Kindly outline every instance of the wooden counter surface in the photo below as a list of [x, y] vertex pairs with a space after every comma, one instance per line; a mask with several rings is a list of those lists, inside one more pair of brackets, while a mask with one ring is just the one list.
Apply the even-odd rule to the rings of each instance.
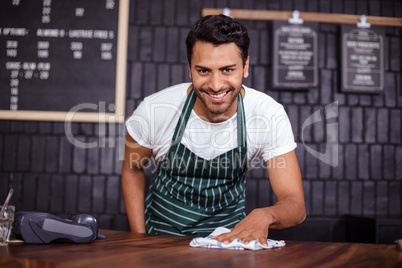
[[285, 247], [273, 249], [256, 251], [244, 250], [232, 250], [193, 248], [188, 245], [192, 237], [152, 235], [143, 235], [120, 231], [102, 230], [100, 232], [106, 235], [106, 239], [97, 239], [88, 244], [55, 243], [44, 245], [35, 245], [21, 243], [0, 247], [0, 267], [99, 267], [207, 267], [211, 268], [220, 267], [356, 267], [402, 267], [402, 252], [398, 252], [395, 245], [375, 244], [343, 243], [287, 241]]

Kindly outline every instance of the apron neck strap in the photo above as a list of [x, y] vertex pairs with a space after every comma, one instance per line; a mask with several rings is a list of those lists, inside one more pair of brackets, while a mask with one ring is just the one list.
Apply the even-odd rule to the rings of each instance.
[[[172, 140], [173, 143], [180, 142], [184, 133], [186, 126], [195, 102], [197, 97], [194, 91], [195, 90], [191, 90], [186, 100], [183, 108], [178, 122], [176, 126], [174, 134]], [[245, 117], [243, 101], [241, 93], [240, 92], [237, 101], [237, 130], [238, 146], [243, 147], [247, 147], [246, 136], [247, 138], [246, 131]]]

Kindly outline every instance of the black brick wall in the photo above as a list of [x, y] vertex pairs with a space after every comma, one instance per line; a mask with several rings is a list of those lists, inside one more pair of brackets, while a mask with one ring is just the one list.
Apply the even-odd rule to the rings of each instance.
[[[333, 226], [345, 215], [402, 217], [402, 158], [401, 117], [402, 113], [401, 38], [402, 28], [386, 27], [385, 46], [385, 89], [383, 94], [347, 94], [340, 92], [340, 26], [336, 24], [319, 24], [319, 56], [320, 84], [318, 88], [301, 91], [275, 91], [271, 89], [271, 22], [244, 20], [251, 37], [251, 73], [245, 84], [267, 93], [283, 104], [288, 112], [298, 145], [296, 150], [302, 172], [308, 218], [328, 219], [328, 226]], [[94, 214], [99, 220], [102, 228], [128, 230], [120, 182], [121, 157], [125, 132], [120, 125], [103, 126], [89, 123], [72, 123], [73, 133], [78, 140], [85, 142], [98, 142], [99, 146], [89, 149], [81, 149], [71, 144], [65, 137], [63, 123], [53, 122], [4, 121], [0, 122], [0, 200], [4, 200], [10, 186], [15, 189], [12, 201], [19, 211], [26, 210], [42, 211], [64, 216], [68, 210]], [[285, 0], [278, 1], [240, 0], [149, 0], [132, 0], [130, 8], [126, 116], [130, 115], [144, 97], [168, 86], [185, 81], [189, 82], [184, 41], [191, 24], [200, 18], [202, 8], [263, 9], [272, 10], [294, 10], [330, 13], [359, 14], [393, 17], [402, 17], [402, 2], [398, 0]], [[302, 138], [306, 145], [315, 150], [325, 153], [327, 132], [323, 121], [302, 129], [304, 121], [315, 111], [321, 110], [323, 115], [325, 106], [337, 100], [339, 106], [339, 115], [333, 122], [339, 123], [339, 166], [332, 167], [316, 159], [303, 147]], [[270, 188], [265, 169], [260, 168], [249, 172], [247, 184], [247, 209], [274, 204], [275, 197]], [[151, 167], [146, 176], [151, 179]], [[325, 235], [331, 241], [331, 234]]]

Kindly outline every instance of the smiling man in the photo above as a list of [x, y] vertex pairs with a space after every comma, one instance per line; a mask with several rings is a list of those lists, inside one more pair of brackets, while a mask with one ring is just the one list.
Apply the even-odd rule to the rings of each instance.
[[[238, 237], [245, 243], [256, 239], [266, 246], [269, 229], [284, 229], [300, 224], [305, 218], [304, 196], [299, 167], [294, 150], [296, 146], [289, 120], [283, 107], [266, 94], [243, 85], [243, 79], [249, 76], [249, 59], [248, 55], [249, 39], [246, 27], [228, 16], [205, 16], [194, 24], [186, 40], [190, 82], [172, 86], [145, 98], [126, 122], [127, 138], [122, 174], [122, 184], [127, 214], [132, 232], [198, 236], [206, 236], [219, 226], [230, 228], [231, 232], [213, 238], [228, 243]], [[255, 209], [245, 216], [245, 186], [247, 170], [254, 167], [257, 163], [263, 163], [267, 170], [271, 186], [278, 200], [273, 206]], [[151, 159], [155, 160], [157, 168], [153, 182], [145, 195], [145, 179], [143, 167], [147, 165]]]

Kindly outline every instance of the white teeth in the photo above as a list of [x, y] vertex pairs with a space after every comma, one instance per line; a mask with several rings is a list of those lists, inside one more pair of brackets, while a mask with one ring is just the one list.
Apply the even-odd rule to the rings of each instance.
[[216, 98], [220, 98], [226, 95], [226, 92], [222, 93], [218, 95], [215, 95], [209, 94], [211, 97]]

